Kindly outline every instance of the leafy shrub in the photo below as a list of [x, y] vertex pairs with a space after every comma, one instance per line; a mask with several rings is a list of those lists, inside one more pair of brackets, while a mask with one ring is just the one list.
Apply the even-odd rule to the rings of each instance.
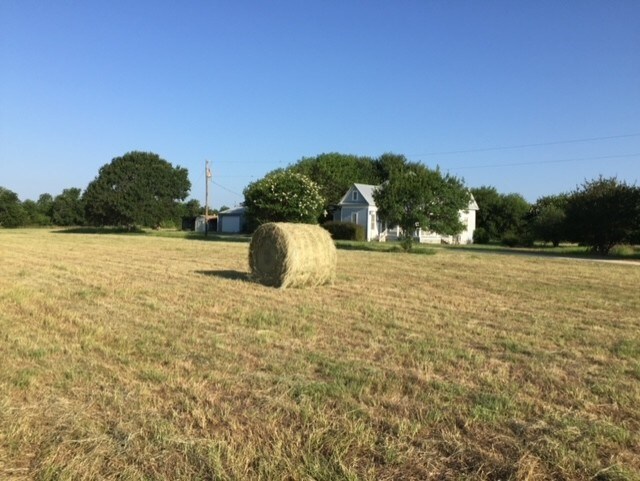
[[315, 223], [323, 210], [324, 200], [320, 193], [317, 185], [304, 175], [289, 171], [275, 171], [261, 179], [248, 185], [244, 191], [245, 202], [244, 202], [246, 218], [251, 230], [259, 225], [268, 222]]
[[483, 227], [479, 227], [477, 228], [476, 228], [473, 234], [473, 243], [478, 244], [488, 244], [490, 241], [490, 236], [486, 229], [482, 228]]
[[586, 182], [569, 196], [567, 201], [565, 222], [568, 241], [584, 244], [590, 247], [592, 251], [605, 256], [615, 244], [632, 243], [638, 240], [640, 228], [640, 187], [628, 184], [615, 178], [600, 178]]
[[402, 248], [405, 252], [408, 252], [412, 250], [413, 246], [413, 237], [411, 236], [403, 236], [400, 242], [400, 244]]
[[366, 239], [364, 227], [354, 223], [348, 222], [328, 221], [321, 226], [326, 229], [331, 235], [334, 240], [342, 240], [365, 241]]

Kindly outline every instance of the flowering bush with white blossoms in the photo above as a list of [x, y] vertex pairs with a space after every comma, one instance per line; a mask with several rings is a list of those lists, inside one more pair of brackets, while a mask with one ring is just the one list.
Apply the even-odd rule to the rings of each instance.
[[323, 208], [324, 201], [317, 184], [304, 175], [285, 170], [278, 170], [255, 182], [248, 185], [244, 191], [245, 201], [245, 213], [250, 224], [254, 225], [271, 222], [317, 223]]

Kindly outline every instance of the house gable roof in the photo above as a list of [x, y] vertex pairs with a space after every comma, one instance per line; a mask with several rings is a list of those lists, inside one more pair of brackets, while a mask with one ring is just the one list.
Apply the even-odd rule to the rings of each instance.
[[[375, 202], [373, 197], [373, 193], [378, 186], [371, 185], [365, 184], [354, 183], [353, 185], [341, 199], [338, 205], [345, 205], [357, 203], [358, 204], [366, 204], [370, 206], [375, 206]], [[362, 199], [357, 202], [352, 201], [350, 198], [351, 193], [354, 189], [358, 191]]]
[[473, 194], [470, 193], [470, 198], [468, 210], [479, 210], [478, 204], [477, 203], [473, 195]]

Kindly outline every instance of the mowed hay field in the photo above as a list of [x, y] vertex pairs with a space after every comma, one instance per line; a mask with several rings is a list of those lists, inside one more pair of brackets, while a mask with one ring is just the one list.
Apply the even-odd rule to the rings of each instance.
[[248, 244], [215, 242], [134, 235], [94, 235], [57, 233], [44, 230], [0, 230], [0, 479], [74, 480], [79, 479], [149, 480], [162, 479], [390, 480], [394, 479], [640, 480], [640, 267], [569, 260], [439, 250], [435, 256], [339, 250], [337, 283], [319, 288], [279, 290], [247, 281]]

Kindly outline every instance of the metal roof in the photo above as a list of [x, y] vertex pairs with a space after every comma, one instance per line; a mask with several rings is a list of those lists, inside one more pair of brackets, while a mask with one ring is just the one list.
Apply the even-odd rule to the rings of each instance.
[[371, 185], [365, 184], [354, 183], [352, 187], [345, 194], [341, 200], [338, 205], [352, 204], [354, 202], [348, 202], [348, 195], [352, 188], [355, 188], [361, 195], [367, 204], [371, 206], [375, 206], [375, 202], [373, 197], [373, 193], [378, 186]]
[[220, 212], [219, 215], [243, 215], [245, 211], [245, 207], [244, 206], [241, 206], [237, 207], [231, 208]]

